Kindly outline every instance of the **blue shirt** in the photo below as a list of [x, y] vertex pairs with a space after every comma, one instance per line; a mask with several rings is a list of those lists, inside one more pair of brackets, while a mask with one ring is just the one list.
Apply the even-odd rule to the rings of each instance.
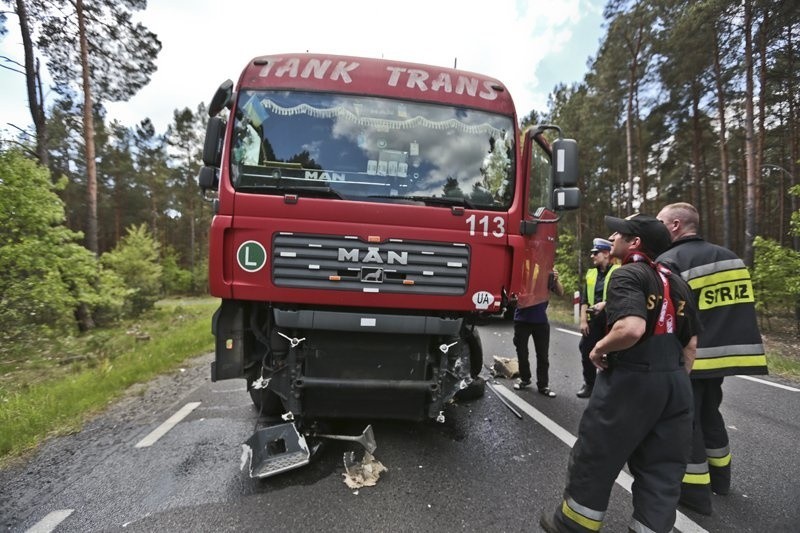
[[[535, 305], [523, 308], [515, 307], [514, 316], [514, 321], [536, 324], [544, 324], [548, 323], [548, 319], [546, 311], [549, 303], [549, 301], [545, 301]], [[551, 271], [548, 277], [548, 291], [556, 291], [556, 285], [554, 275]]]
[[529, 307], [521, 308], [516, 308], [514, 314], [514, 322], [521, 322], [537, 324], [548, 323], [548, 319], [546, 311], [549, 303], [549, 301], [545, 301]]

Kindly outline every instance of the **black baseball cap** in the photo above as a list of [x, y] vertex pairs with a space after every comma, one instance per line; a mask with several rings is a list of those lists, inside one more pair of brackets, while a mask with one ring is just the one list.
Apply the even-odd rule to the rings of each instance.
[[652, 255], [653, 259], [668, 249], [671, 244], [671, 237], [669, 231], [663, 223], [656, 218], [648, 215], [640, 214], [635, 214], [623, 219], [610, 216], [605, 216], [605, 223], [608, 228], [614, 232], [627, 235], [636, 236], [642, 240], [642, 246], [646, 252]]

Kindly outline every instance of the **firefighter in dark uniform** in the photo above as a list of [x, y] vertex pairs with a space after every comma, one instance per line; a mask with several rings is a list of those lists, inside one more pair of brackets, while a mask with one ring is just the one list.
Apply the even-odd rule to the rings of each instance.
[[612, 255], [623, 261], [610, 280], [606, 309], [610, 331], [595, 344], [590, 356], [598, 370], [595, 388], [580, 422], [577, 440], [571, 452], [563, 500], [554, 513], [543, 513], [539, 523], [548, 533], [597, 531], [601, 528], [614, 482], [626, 462], [634, 479], [632, 490], [634, 512], [630, 526], [631, 531], [670, 532], [675, 521], [681, 482], [689, 455], [692, 430], [692, 394], [689, 375], [696, 339], [697, 316], [688, 284], [651, 260], [671, 245], [665, 226], [652, 216], [637, 214], [625, 219], [605, 216], [605, 223], [612, 232]]
[[656, 217], [669, 229], [673, 242], [671, 248], [657, 259], [683, 278], [693, 290], [702, 328], [698, 335], [697, 357], [690, 375], [695, 400], [695, 420], [691, 455], [683, 481], [680, 503], [703, 514], [712, 514], [711, 492], [725, 495], [730, 491], [731, 469], [731, 456], [725, 423], [719, 409], [722, 399], [722, 384], [725, 376], [740, 375], [767, 374], [767, 367], [763, 344], [757, 323], [753, 289], [749, 273], [743, 261], [730, 250], [707, 242], [697, 235], [699, 227], [699, 215], [695, 207], [687, 203], [678, 203], [665, 206]]
[[594, 267], [587, 270], [580, 301], [580, 330], [582, 335], [579, 345], [584, 383], [576, 395], [580, 398], [587, 398], [591, 395], [596, 377], [596, 369], [589, 357], [590, 353], [597, 341], [606, 334], [606, 315], [604, 310], [608, 284], [611, 274], [619, 265], [613, 262], [610, 256], [612, 245], [607, 239], [594, 238], [591, 252], [591, 257]]

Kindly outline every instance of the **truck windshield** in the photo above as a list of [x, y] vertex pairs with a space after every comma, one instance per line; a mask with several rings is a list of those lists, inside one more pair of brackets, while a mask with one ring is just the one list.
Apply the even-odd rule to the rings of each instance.
[[232, 184], [238, 191], [259, 194], [279, 194], [290, 193], [335, 199], [423, 204], [437, 206], [461, 205], [478, 209], [505, 210], [510, 206], [514, 187], [515, 154], [513, 118], [471, 109], [381, 98], [294, 91], [241, 91], [234, 117], [231, 168]]

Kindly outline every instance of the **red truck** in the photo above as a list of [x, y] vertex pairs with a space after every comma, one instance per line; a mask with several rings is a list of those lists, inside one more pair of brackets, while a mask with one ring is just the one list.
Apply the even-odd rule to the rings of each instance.
[[[222, 301], [212, 320], [217, 352], [211, 370], [212, 381], [244, 378], [253, 401], [262, 415], [285, 419], [253, 446], [272, 446], [271, 457], [307, 448], [304, 439], [317, 431], [316, 422], [334, 419], [370, 419], [443, 420], [446, 403], [478, 377], [483, 361], [475, 324], [481, 316], [500, 313], [512, 303], [526, 307], [547, 298], [546, 281], [554, 259], [558, 211], [578, 207], [576, 142], [562, 138], [558, 126], [540, 126], [521, 132], [511, 95], [499, 80], [466, 71], [388, 60], [314, 54], [258, 56], [247, 64], [236, 85], [224, 81], [212, 99], [199, 181], [201, 189], [213, 199], [214, 215], [210, 230], [209, 291]], [[274, 463], [255, 476], [270, 475], [285, 467]], [[550, 129], [556, 139], [549, 143], [544, 134]]]

